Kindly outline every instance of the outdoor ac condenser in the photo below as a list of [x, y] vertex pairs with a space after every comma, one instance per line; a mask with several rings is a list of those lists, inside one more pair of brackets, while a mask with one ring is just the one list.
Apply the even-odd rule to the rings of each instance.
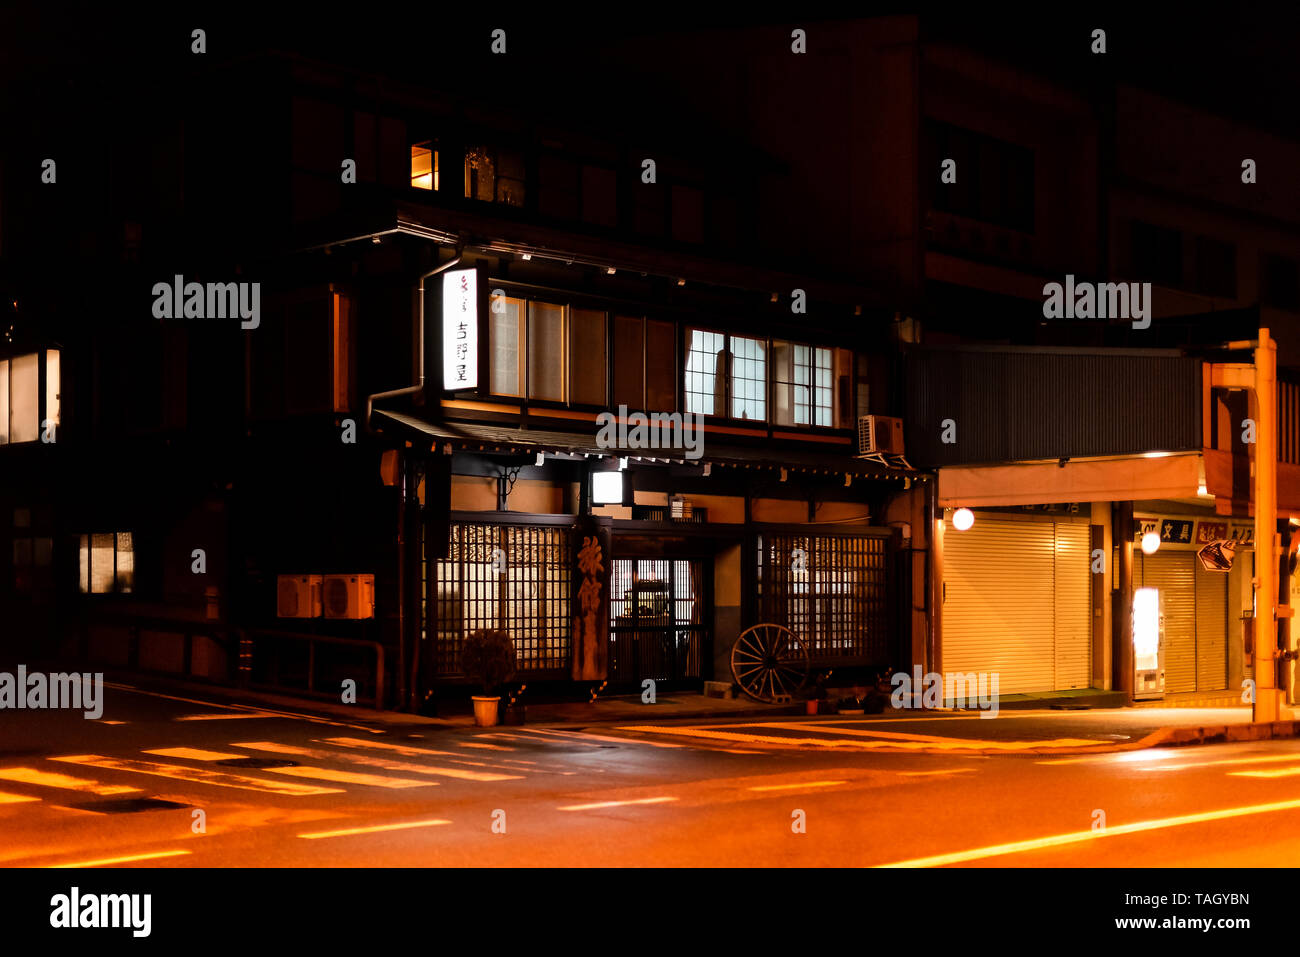
[[374, 574], [357, 574], [355, 575], [324, 575], [324, 617], [339, 619], [365, 619], [374, 617]]
[[320, 617], [322, 613], [322, 575], [278, 575], [277, 580], [277, 616], [283, 618], [309, 618]]
[[904, 452], [902, 419], [876, 415], [865, 415], [858, 418], [858, 455], [883, 454], [902, 455]]

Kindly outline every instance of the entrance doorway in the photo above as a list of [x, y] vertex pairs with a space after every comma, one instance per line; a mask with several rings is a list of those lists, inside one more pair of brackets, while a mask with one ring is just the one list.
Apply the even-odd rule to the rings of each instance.
[[667, 558], [629, 558], [613, 560], [610, 599], [610, 682], [638, 684], [648, 678], [665, 682], [686, 682], [703, 679], [704, 662], [711, 661], [711, 647], [704, 617], [707, 607], [705, 563], [699, 560]]

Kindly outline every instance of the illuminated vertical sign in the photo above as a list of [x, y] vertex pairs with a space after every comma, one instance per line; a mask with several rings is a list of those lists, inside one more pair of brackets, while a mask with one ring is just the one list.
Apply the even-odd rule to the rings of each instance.
[[444, 390], [475, 389], [478, 384], [478, 294], [476, 269], [468, 268], [445, 272], [443, 278], [442, 313]]

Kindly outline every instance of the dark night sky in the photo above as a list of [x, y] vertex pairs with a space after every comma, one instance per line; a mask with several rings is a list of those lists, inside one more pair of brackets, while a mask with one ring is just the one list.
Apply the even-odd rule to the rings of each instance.
[[[589, 69], [591, 49], [609, 45], [611, 33], [660, 36], [669, 57], [674, 32], [736, 25], [794, 25], [789, 15], [759, 16], [737, 5], [720, 13], [682, 4], [565, 5], [565, 15], [555, 16], [556, 7], [493, 7], [490, 13], [368, 3], [301, 5], [291, 17], [280, 5], [183, 4], [158, 8], [158, 14], [118, 5], [23, 3], [7, 5], [0, 15], [0, 101], [6, 107], [29, 98], [34, 83], [57, 87], [75, 79], [75, 86], [125, 94], [166, 84], [170, 73], [195, 68], [188, 54], [189, 29], [202, 24], [209, 32], [209, 52], [276, 47], [400, 76], [463, 76], [466, 84], [539, 97], [548, 84], [554, 93], [589, 97], [617, 87]], [[1132, 81], [1266, 128], [1289, 138], [1300, 139], [1300, 50], [1300, 7], [1251, 10], [1237, 6], [1212, 10], [1121, 7], [1064, 15], [1043, 5], [1015, 12], [983, 6], [961, 12], [858, 4], [838, 10], [798, 5], [799, 25], [809, 26], [847, 14], [922, 12], [924, 36], [973, 43], [1075, 85], [1112, 77]], [[508, 67], [488, 59], [487, 42], [468, 43], [466, 37], [485, 37], [493, 26], [509, 26], [512, 58]], [[1087, 50], [1087, 37], [1096, 25], [1108, 29], [1108, 56], [1101, 65]]]

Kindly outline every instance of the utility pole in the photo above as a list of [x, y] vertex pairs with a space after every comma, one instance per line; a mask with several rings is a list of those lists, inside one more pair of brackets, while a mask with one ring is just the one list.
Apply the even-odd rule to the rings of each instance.
[[[1276, 364], [1276, 345], [1267, 328], [1261, 328], [1256, 341], [1236, 341], [1225, 344], [1228, 350], [1253, 350], [1254, 363], [1211, 363], [1211, 380], [1214, 387], [1253, 391], [1256, 400], [1254, 457], [1252, 462], [1255, 554], [1255, 576], [1252, 581], [1255, 609], [1254, 625], [1255, 689], [1252, 708], [1254, 722], [1271, 722], [1280, 719], [1279, 690], [1277, 686], [1277, 633], [1279, 565], [1282, 553], [1281, 542], [1277, 529], [1277, 458], [1278, 436]], [[1291, 606], [1281, 606], [1283, 615], [1291, 613]]]
[[1279, 720], [1279, 693], [1276, 679], [1277, 645], [1278, 573], [1282, 553], [1280, 537], [1277, 531], [1277, 509], [1276, 492], [1278, 431], [1276, 373], [1276, 342], [1270, 338], [1268, 328], [1261, 328], [1254, 352], [1257, 411], [1255, 454], [1255, 521], [1256, 577], [1254, 583], [1256, 607], [1255, 636], [1255, 696], [1252, 719], [1256, 722], [1270, 722]]

